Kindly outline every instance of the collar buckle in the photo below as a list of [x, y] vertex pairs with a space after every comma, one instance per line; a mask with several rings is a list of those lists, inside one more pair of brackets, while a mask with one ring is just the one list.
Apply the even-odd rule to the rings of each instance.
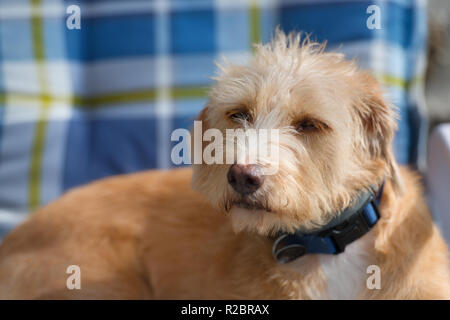
[[345, 223], [337, 226], [320, 234], [320, 236], [325, 237], [329, 237], [335, 246], [336, 250], [335, 254], [338, 254], [344, 252], [346, 246], [359, 238], [368, 232], [372, 229], [373, 225], [371, 225], [366, 216], [366, 208], [371, 205], [376, 214], [378, 220], [380, 217], [378, 207], [372, 195], [367, 203], [358, 212], [345, 221]]
[[276, 238], [272, 247], [272, 253], [276, 261], [282, 264], [290, 262], [297, 259], [306, 254], [338, 254], [344, 252], [346, 246], [363, 236], [371, 230], [380, 218], [380, 214], [378, 204], [381, 198], [382, 188], [376, 197], [374, 193], [364, 193], [357, 199], [356, 204], [344, 210], [339, 219], [331, 222], [329, 228], [325, 228], [320, 231], [309, 233], [304, 233], [300, 231], [293, 233], [279, 233]]

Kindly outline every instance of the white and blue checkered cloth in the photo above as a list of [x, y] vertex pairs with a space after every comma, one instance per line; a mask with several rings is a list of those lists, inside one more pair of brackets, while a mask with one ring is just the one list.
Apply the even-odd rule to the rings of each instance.
[[[328, 40], [328, 48], [345, 52], [349, 58], [356, 58], [361, 67], [370, 69], [385, 85], [392, 101], [400, 108], [401, 118], [400, 128], [395, 141], [395, 149], [399, 162], [415, 164], [421, 143], [420, 133], [423, 128], [423, 83], [426, 60], [426, 2], [402, 0], [376, 1], [350, 0], [130, 0], [126, 1], [102, 0], [0, 0], [0, 236], [19, 222], [30, 212], [56, 198], [70, 188], [107, 176], [152, 168], [172, 168], [170, 133], [176, 128], [188, 128], [205, 103], [205, 91], [215, 70], [214, 61], [226, 56], [230, 61], [245, 62], [251, 52], [252, 43], [269, 40], [278, 24], [284, 31], [306, 31], [319, 41]], [[78, 5], [81, 10], [81, 29], [70, 29], [65, 25], [69, 14], [65, 12], [69, 5]], [[369, 5], [378, 5], [381, 10], [381, 29], [370, 30], [366, 25]]]

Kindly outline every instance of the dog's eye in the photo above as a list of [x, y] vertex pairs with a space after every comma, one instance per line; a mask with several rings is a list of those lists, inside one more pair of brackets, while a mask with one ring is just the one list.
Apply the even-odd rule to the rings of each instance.
[[317, 128], [314, 122], [310, 120], [304, 120], [297, 123], [296, 127], [297, 131], [302, 132], [304, 132], [315, 131]]
[[324, 123], [320, 122], [313, 119], [306, 119], [299, 121], [295, 126], [297, 131], [301, 133], [305, 133], [314, 132], [327, 129], [329, 127]]
[[246, 111], [232, 111], [227, 113], [228, 118], [232, 120], [237, 122], [240, 121], [251, 121], [251, 115]]

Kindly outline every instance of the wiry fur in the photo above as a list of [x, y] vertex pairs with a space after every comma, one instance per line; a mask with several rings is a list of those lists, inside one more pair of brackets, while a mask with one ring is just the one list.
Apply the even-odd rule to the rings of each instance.
[[[384, 99], [376, 81], [339, 54], [324, 52], [324, 46], [305, 40], [294, 34], [287, 36], [279, 31], [271, 44], [257, 46], [254, 57], [247, 66], [223, 65], [210, 94], [209, 101], [199, 118], [203, 121], [203, 129], [216, 128], [224, 132], [229, 128], [280, 129], [280, 137], [276, 147], [279, 154], [278, 170], [265, 178], [264, 184], [246, 200], [255, 210], [238, 208], [235, 204], [243, 199], [227, 183], [226, 175], [230, 165], [194, 165], [193, 177], [190, 169], [142, 173], [106, 179], [72, 191], [35, 214], [6, 238], [0, 248], [0, 298], [140, 298], [317, 299], [336, 298], [411, 299], [446, 299], [450, 297], [450, 283], [447, 247], [433, 223], [424, 201], [417, 177], [406, 168], [398, 168], [393, 155], [391, 144], [395, 129], [395, 111]], [[277, 265], [271, 254], [272, 240], [267, 236], [278, 230], [291, 231], [296, 228], [315, 228], [324, 224], [346, 206], [360, 190], [379, 185], [386, 181], [381, 207], [381, 219], [372, 231], [352, 244], [340, 255], [308, 255], [286, 265]], [[82, 290], [66, 289], [66, 267], [74, 264], [80, 266], [82, 273]], [[371, 290], [366, 287], [366, 268], [374, 263], [381, 269], [381, 290]], [[297, 132], [296, 123], [305, 117], [321, 123], [314, 132]], [[245, 109], [252, 117], [246, 121], [232, 121], [226, 116], [234, 109]], [[270, 155], [256, 159], [266, 169], [276, 164]], [[193, 186], [199, 193], [189, 187], [191, 177]]]
[[[290, 231], [301, 226], [311, 228], [323, 225], [331, 218], [330, 214], [348, 206], [351, 200], [361, 189], [380, 184], [385, 177], [390, 178], [397, 191], [401, 192], [401, 182], [391, 148], [391, 143], [395, 128], [394, 109], [383, 100], [377, 84], [369, 75], [359, 71], [353, 62], [345, 61], [343, 54], [323, 52], [324, 46], [307, 40], [301, 42], [299, 34], [285, 35], [278, 31], [275, 41], [270, 44], [257, 46], [255, 55], [248, 66], [221, 66], [221, 74], [216, 77], [217, 83], [211, 90], [209, 103], [202, 117], [204, 129], [213, 128], [224, 130], [234, 125], [224, 120], [225, 113], [236, 108], [244, 108], [252, 114], [253, 124], [246, 125], [255, 128], [280, 129], [279, 161], [278, 174], [267, 177], [263, 187], [251, 197], [253, 201], [264, 203], [273, 213], [254, 214], [247, 218], [235, 218], [243, 223], [234, 223], [238, 229], [257, 228], [259, 232], [272, 233], [280, 229]], [[219, 166], [204, 165], [194, 166], [193, 187], [206, 195], [215, 206], [227, 209], [227, 204], [234, 201], [236, 196], [230, 186], [225, 183], [215, 185], [210, 176], [225, 176], [229, 166]], [[292, 126], [304, 116], [321, 118], [332, 129], [322, 134], [300, 136]]]

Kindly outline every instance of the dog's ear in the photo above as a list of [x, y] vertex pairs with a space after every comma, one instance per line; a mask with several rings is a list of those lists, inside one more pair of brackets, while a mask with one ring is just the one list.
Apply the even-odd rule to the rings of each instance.
[[396, 122], [397, 118], [397, 113], [393, 106], [385, 100], [377, 80], [368, 73], [361, 73], [358, 84], [361, 88], [359, 97], [355, 107], [357, 115], [360, 120], [364, 138], [363, 146], [373, 159], [382, 159], [387, 165], [389, 178], [395, 192], [400, 196], [404, 190], [403, 184], [397, 163], [392, 148], [392, 142], [397, 126]]

